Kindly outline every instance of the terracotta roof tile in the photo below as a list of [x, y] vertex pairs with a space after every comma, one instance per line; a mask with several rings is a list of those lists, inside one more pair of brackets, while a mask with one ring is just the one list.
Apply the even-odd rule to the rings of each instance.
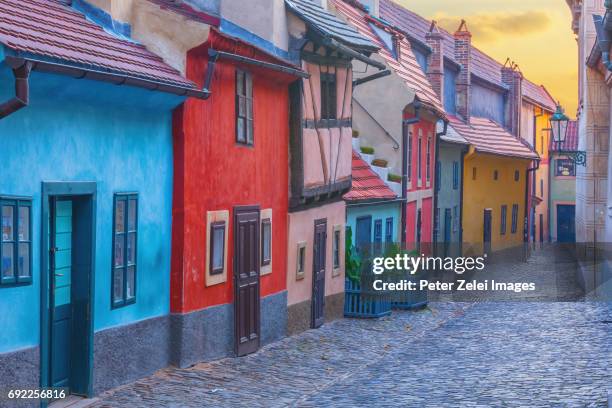
[[560, 151], [558, 150], [567, 151], [577, 151], [578, 149], [579, 138], [578, 125], [578, 121], [570, 121], [568, 124], [568, 128], [566, 138], [563, 144], [559, 148], [558, 144], [554, 143], [552, 138], [550, 138], [550, 151]]
[[397, 196], [369, 165], [362, 159], [358, 153], [353, 150], [352, 157], [352, 186], [350, 191], [342, 197], [348, 201], [375, 200], [381, 200], [398, 198]]
[[181, 1], [171, 0], [147, 0], [150, 2], [159, 5], [163, 9], [167, 9], [194, 21], [219, 27], [220, 23], [220, 18], [211, 14], [203, 12]]
[[170, 85], [191, 88], [195, 88], [195, 84], [181, 76], [179, 72], [164, 63], [162, 59], [139, 44], [113, 35], [90, 21], [82, 14], [59, 2], [40, 0], [0, 0], [0, 43], [15, 51], [53, 59], [88, 68], [159, 82]]
[[[444, 110], [438, 97], [433, 89], [421, 67], [417, 61], [410, 44], [406, 38], [402, 38], [400, 42], [399, 53], [399, 61], [394, 57], [370, 26], [371, 21], [369, 16], [346, 0], [329, 0], [340, 14], [363, 35], [375, 44], [380, 47], [378, 53], [395, 72], [399, 77], [403, 79], [409, 88], [413, 89], [420, 101], [435, 109], [440, 115], [444, 115]], [[390, 26], [386, 28], [393, 30]]]
[[543, 85], [539, 86], [528, 80], [524, 78], [522, 87], [523, 89], [523, 95], [543, 108], [551, 112], [555, 112], [556, 108], [556, 104], [554, 100]]
[[478, 152], [529, 159], [536, 159], [539, 157], [532, 149], [494, 122], [486, 118], [472, 117], [469, 124], [464, 122], [455, 116], [449, 116], [449, 122], [453, 129], [466, 139], [469, 143], [473, 145]]

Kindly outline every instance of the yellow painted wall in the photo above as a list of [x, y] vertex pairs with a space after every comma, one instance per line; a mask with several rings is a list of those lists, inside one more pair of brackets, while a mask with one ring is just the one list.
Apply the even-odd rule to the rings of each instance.
[[536, 108], [536, 120], [535, 145], [536, 151], [541, 158], [540, 166], [536, 173], [535, 179], [536, 187], [535, 195], [543, 200], [542, 202], [535, 207], [535, 241], [540, 242], [540, 214], [543, 215], [543, 242], [548, 242], [550, 233], [549, 226], [549, 182], [549, 171], [550, 167], [549, 158], [549, 149], [550, 131], [546, 130], [550, 127], [549, 119], [552, 114], [551, 112], [544, 111], [540, 108]]
[[[491, 250], [495, 251], [520, 245], [523, 241], [523, 233], [525, 198], [526, 172], [529, 165], [529, 160], [485, 154], [474, 152], [472, 147], [465, 157], [464, 167], [463, 214], [463, 243], [464, 252], [468, 255], [482, 253], [482, 248], [484, 228], [484, 210], [490, 207], [492, 211]], [[500, 234], [502, 205], [507, 205], [506, 231], [505, 235]], [[517, 230], [512, 234], [512, 204], [518, 204]], [[520, 172], [518, 181], [514, 180], [516, 170]], [[498, 179], [494, 179], [494, 173], [497, 169]]]

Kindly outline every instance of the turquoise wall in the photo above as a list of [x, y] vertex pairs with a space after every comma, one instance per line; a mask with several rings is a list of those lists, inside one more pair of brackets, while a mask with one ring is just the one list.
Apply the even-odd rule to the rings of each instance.
[[391, 217], [394, 219], [393, 226], [394, 231], [393, 233], [394, 237], [393, 242], [400, 243], [400, 219], [401, 207], [399, 202], [394, 203], [356, 206], [347, 206], [346, 212], [347, 216], [347, 224], [351, 229], [353, 233], [353, 244], [355, 244], [356, 224], [357, 218], [372, 215], [372, 224], [371, 228], [373, 241], [374, 229], [374, 222], [378, 219], [382, 220], [382, 240], [385, 241], [385, 225], [386, 219]]
[[[0, 353], [38, 345], [40, 337], [41, 185], [42, 181], [97, 181], [94, 325], [96, 331], [169, 313], [172, 183], [172, 153], [171, 110], [183, 101], [179, 97], [130, 87], [33, 72], [30, 81], [30, 105], [0, 121], [0, 160], [2, 171], [0, 179], [0, 195], [32, 196], [33, 250], [33, 284], [16, 287], [0, 287]], [[114, 192], [139, 192], [136, 303], [119, 309], [111, 310], [111, 263], [113, 196]], [[0, 64], [0, 101], [4, 102], [13, 96], [13, 74], [4, 64]]]
[[[460, 242], [461, 234], [460, 236], [461, 225], [460, 221], [461, 201], [462, 155], [463, 145], [448, 143], [441, 141], [438, 147], [438, 168], [441, 174], [437, 175], [439, 182], [437, 209], [439, 213], [439, 218], [437, 242], [444, 242], [445, 214], [446, 208], [451, 210], [451, 242]], [[454, 189], [453, 178], [453, 163], [457, 163], [458, 167], [458, 180], [457, 189]], [[456, 229], [453, 231], [452, 222], [456, 222]]]

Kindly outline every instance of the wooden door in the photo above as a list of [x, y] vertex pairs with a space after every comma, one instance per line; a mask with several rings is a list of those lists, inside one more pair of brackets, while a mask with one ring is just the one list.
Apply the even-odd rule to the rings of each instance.
[[357, 218], [356, 223], [356, 233], [355, 244], [359, 254], [360, 253], [365, 254], [369, 252], [369, 249], [372, 243], [372, 234], [371, 230], [372, 226], [372, 216], [365, 216]]
[[235, 209], [234, 230], [234, 276], [235, 298], [234, 302], [235, 318], [235, 347], [236, 355], [241, 356], [254, 352], [260, 347], [260, 303], [259, 224], [260, 212], [258, 207], [239, 207]]
[[315, 220], [313, 254], [313, 280], [312, 305], [312, 328], [320, 327], [324, 322], [325, 289], [326, 255], [327, 220]]
[[557, 242], [575, 242], [575, 205], [557, 205]]
[[484, 209], [484, 224], [483, 233], [484, 253], [491, 253], [492, 226], [492, 209]]
[[51, 201], [50, 226], [50, 269], [51, 332], [50, 341], [50, 378], [52, 387], [69, 387], [71, 383], [72, 348], [72, 297], [71, 293], [72, 279], [72, 200], [60, 200], [54, 197]]

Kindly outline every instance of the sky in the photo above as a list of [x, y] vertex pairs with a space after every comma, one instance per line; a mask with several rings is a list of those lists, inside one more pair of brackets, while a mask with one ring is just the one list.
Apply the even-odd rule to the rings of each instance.
[[508, 57], [518, 64], [525, 77], [537, 84], [544, 84], [554, 98], [560, 101], [566, 112], [571, 118], [575, 116], [577, 105], [577, 72], [578, 68], [577, 45], [571, 27], [571, 14], [565, 0], [393, 0], [426, 18], [437, 20], [440, 25], [452, 33], [456, 30], [462, 18], [466, 19], [468, 27], [472, 34], [472, 40], [474, 45], [503, 64]]

